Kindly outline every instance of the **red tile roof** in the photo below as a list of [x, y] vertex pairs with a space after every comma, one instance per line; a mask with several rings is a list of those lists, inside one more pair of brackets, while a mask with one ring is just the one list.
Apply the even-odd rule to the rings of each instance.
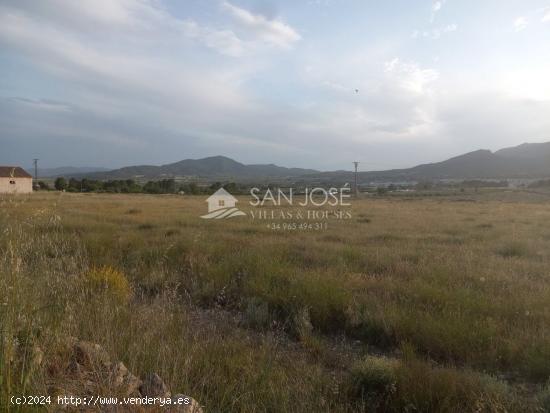
[[32, 176], [23, 169], [21, 167], [5, 166], [0, 166], [0, 177], [5, 177], [10, 178], [8, 177], [19, 178], [32, 178]]

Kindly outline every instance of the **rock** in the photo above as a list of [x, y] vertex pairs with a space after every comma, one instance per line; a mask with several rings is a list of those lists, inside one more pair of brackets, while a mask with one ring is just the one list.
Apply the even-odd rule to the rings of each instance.
[[142, 396], [155, 397], [170, 397], [170, 392], [168, 388], [161, 378], [157, 374], [153, 373], [149, 374], [144, 378], [139, 390]]
[[[59, 388], [59, 393], [66, 394], [94, 395], [103, 392], [108, 395], [123, 397], [151, 397], [170, 398], [171, 394], [170, 390], [158, 374], [150, 373], [141, 380], [130, 372], [123, 362], [111, 360], [109, 354], [98, 344], [80, 340], [70, 337], [65, 340], [64, 351], [70, 352], [69, 364], [64, 364], [63, 369], [58, 369], [50, 376], [55, 378], [65, 372], [71, 373], [72, 384], [70, 390], [63, 386]], [[136, 409], [136, 406], [105, 406], [101, 411], [108, 413], [139, 412], [143, 413], [148, 412], [166, 411], [172, 413], [204, 413], [198, 402], [191, 397], [179, 394], [172, 396], [172, 405], [165, 405], [160, 411], [157, 406], [142, 406]], [[42, 364], [43, 354], [38, 347], [32, 351], [32, 357], [38, 365]], [[189, 404], [175, 404], [178, 399], [186, 399]], [[91, 410], [81, 409], [82, 412]], [[49, 371], [53, 371], [50, 367]]]
[[108, 353], [99, 345], [94, 343], [83, 341], [77, 341], [73, 348], [74, 361], [80, 365], [87, 369], [95, 370], [99, 368], [103, 369], [111, 366], [110, 357]]
[[172, 406], [169, 410], [170, 413], [204, 413], [202, 408], [196, 400], [188, 396], [181, 394], [177, 394], [172, 397], [172, 402], [180, 401], [185, 399], [189, 399], [189, 404], [179, 404]]
[[134, 396], [139, 396], [139, 388], [143, 382], [139, 378], [133, 375], [126, 367], [121, 361], [115, 364], [111, 373], [110, 380], [111, 385], [116, 391], [122, 393], [125, 397]]
[[118, 362], [114, 367], [112, 372], [111, 375], [111, 383], [116, 387], [117, 387], [121, 386], [124, 382], [125, 377], [129, 374], [128, 370], [125, 365], [121, 362]]

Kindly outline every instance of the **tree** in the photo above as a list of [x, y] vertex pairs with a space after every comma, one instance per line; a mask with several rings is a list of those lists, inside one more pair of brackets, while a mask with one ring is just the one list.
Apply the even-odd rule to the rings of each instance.
[[81, 185], [82, 191], [87, 192], [96, 192], [99, 188], [100, 190], [100, 182], [84, 178], [81, 182]]
[[81, 192], [82, 188], [82, 182], [74, 178], [70, 178], [68, 184], [68, 190], [71, 192]]
[[56, 190], [60, 190], [61, 191], [66, 189], [67, 187], [67, 181], [62, 177], [58, 177], [55, 181], [54, 185]]
[[48, 190], [50, 189], [49, 185], [45, 182], [43, 181], [39, 181], [38, 184], [39, 189], [42, 190]]
[[430, 181], [423, 181], [416, 184], [416, 189], [419, 190], [429, 190], [433, 188], [434, 184]]
[[378, 186], [377, 189], [377, 194], [379, 195], [383, 195], [387, 193], [388, 191], [388, 189], [386, 187], [382, 186]]
[[156, 181], [149, 181], [143, 186], [143, 190], [145, 193], [154, 194], [160, 194], [162, 191], [158, 182]]
[[217, 182], [210, 184], [210, 192], [213, 193], [215, 192], [222, 187], [222, 183], [218, 182]]
[[238, 194], [241, 192], [238, 186], [235, 182], [231, 182], [226, 184], [225, 183], [224, 187], [229, 193], [234, 194]]
[[175, 193], [176, 191], [176, 184], [174, 179], [167, 179], [160, 181], [160, 188], [162, 193]]
[[187, 192], [193, 195], [197, 195], [201, 193], [200, 189], [196, 183], [193, 182], [189, 184], [189, 188]]

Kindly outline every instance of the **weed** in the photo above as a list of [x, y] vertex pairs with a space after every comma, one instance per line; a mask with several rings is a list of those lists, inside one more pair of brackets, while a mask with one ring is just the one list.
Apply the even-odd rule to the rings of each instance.
[[110, 266], [105, 266], [107, 267], [93, 268], [85, 275], [86, 282], [93, 293], [104, 292], [113, 296], [122, 302], [128, 301], [132, 293], [130, 285], [124, 273]]

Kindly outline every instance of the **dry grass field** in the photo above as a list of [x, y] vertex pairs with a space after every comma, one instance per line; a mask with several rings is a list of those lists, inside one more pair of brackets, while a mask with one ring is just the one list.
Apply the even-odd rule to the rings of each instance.
[[[200, 401], [206, 412], [358, 412], [363, 411], [454, 412], [516, 412], [550, 410], [550, 330], [550, 222], [550, 196], [509, 192], [484, 192], [441, 197], [375, 197], [354, 201], [352, 219], [330, 223], [325, 231], [274, 231], [251, 219], [201, 220], [206, 208], [205, 197], [50, 193], [0, 198], [0, 401], [14, 394], [45, 394], [65, 391], [69, 385], [54, 369], [61, 362], [58, 347], [67, 336], [99, 343], [135, 373], [157, 372], [172, 386]], [[32, 364], [32, 344], [44, 350], [44, 363]], [[16, 407], [3, 404], [3, 409], [17, 411]]]

